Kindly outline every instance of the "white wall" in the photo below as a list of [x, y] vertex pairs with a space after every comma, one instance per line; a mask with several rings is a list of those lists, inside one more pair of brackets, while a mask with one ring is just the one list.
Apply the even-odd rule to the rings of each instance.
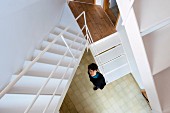
[[151, 33], [144, 36], [143, 39], [145, 46], [145, 47], [147, 54], [151, 69], [153, 75], [169, 67], [170, 65], [170, 50], [169, 46], [170, 38], [170, 25], [168, 25], [164, 27]]
[[65, 4], [65, 6], [60, 20], [59, 24], [66, 26], [71, 25], [69, 24], [73, 23], [69, 29], [71, 29], [75, 31], [80, 31], [80, 28], [76, 20], [75, 19], [75, 18], [68, 5], [69, 4]]
[[47, 35], [50, 30], [57, 24], [66, 0], [5, 0], [0, 2], [0, 53], [1, 51], [0, 60], [0, 88], [1, 90], [10, 78], [12, 74], [16, 73], [19, 69], [20, 70], [23, 64], [25, 59], [31, 58], [31, 55], [36, 46], [41, 42], [45, 35]]
[[144, 31], [149, 29], [149, 28], [154, 26], [167, 19], [170, 18], [170, 12], [169, 14], [170, 9], [169, 4], [170, 4], [170, 0], [155, 0], [157, 1], [153, 0], [135, 0], [133, 7], [134, 6], [135, 13], [139, 26], [141, 32], [145, 32]]
[[131, 70], [131, 72], [135, 79], [141, 89], [145, 89], [144, 88], [142, 81], [141, 76], [140, 74], [137, 66], [136, 63], [131, 47], [131, 46], [128, 39], [126, 31], [124, 27], [124, 26], [121, 25], [122, 21], [122, 20], [120, 17], [116, 30], [117, 28], [117, 32], [119, 33], [121, 41], [123, 45], [124, 50], [126, 54], [127, 58], [128, 59]]

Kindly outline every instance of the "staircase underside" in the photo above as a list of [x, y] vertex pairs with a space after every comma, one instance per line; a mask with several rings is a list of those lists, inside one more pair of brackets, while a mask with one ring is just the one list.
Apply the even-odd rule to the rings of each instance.
[[[107, 15], [104, 11], [101, 6], [89, 4], [82, 3], [70, 1], [69, 4], [69, 6], [72, 11], [72, 12], [76, 18], [82, 11], [85, 11], [86, 13], [87, 24], [89, 28], [91, 34], [94, 42], [95, 42], [107, 36], [116, 32], [116, 30], [114, 26], [110, 20]], [[82, 25], [84, 25], [82, 17], [78, 22], [79, 25], [82, 29]]]

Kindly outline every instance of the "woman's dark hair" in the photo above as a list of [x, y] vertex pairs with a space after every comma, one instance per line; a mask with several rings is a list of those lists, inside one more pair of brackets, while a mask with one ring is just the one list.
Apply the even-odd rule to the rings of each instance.
[[94, 63], [90, 63], [92, 64], [88, 65], [88, 70], [98, 70], [98, 66]]

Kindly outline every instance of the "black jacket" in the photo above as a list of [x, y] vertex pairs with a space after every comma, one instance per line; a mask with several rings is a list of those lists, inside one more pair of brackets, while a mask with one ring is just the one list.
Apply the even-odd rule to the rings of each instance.
[[98, 78], [93, 78], [89, 73], [88, 71], [89, 76], [90, 80], [93, 84], [95, 86], [101, 89], [103, 89], [106, 84], [105, 79], [101, 73], [98, 72], [96, 72], [100, 74], [99, 75]]

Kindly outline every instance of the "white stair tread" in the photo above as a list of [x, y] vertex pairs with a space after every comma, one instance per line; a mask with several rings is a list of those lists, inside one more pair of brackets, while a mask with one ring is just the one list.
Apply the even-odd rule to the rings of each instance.
[[[35, 95], [18, 94], [6, 94], [2, 99], [1, 97], [0, 104], [0, 112], [3, 113], [24, 113], [25, 110], [29, 105], [32, 101], [34, 99]], [[50, 95], [40, 95], [32, 108], [29, 113], [42, 113], [46, 105], [49, 101], [51, 97]], [[55, 108], [57, 105], [60, 99], [60, 96], [55, 96], [53, 100], [48, 109], [47, 113], [52, 113]]]
[[126, 64], [122, 66], [117, 68], [117, 69], [105, 74], [106, 75], [104, 75], [107, 82], [107, 83], [111, 83], [111, 82], [116, 80], [130, 73], [131, 72], [128, 64]]
[[[44, 54], [38, 61], [38, 62], [50, 64], [56, 65], [59, 61], [59, 60], [63, 59], [62, 60], [60, 64], [60, 66], [66, 66], [66, 68], [73, 59], [72, 57], [64, 56], [61, 55], [48, 52], [47, 52], [45, 53]], [[36, 56], [37, 57], [38, 54], [42, 52], [41, 50], [35, 50], [33, 56], [33, 60]], [[71, 67], [74, 67], [75, 63], [76, 62], [72, 62], [71, 65]]]
[[[74, 29], [69, 28], [67, 31], [71, 33], [76, 35], [79, 34], [79, 32], [76, 30], [72, 30]], [[59, 28], [63, 30], [68, 26], [66, 26], [61, 24], [57, 26]], [[79, 31], [82, 33], [80, 33], [80, 37], [84, 38], [83, 37], [83, 34], [81, 30]]]
[[114, 60], [111, 61], [99, 67], [99, 71], [100, 70], [104, 69], [105, 74], [106, 73], [111, 71], [127, 63], [127, 60], [125, 55], [123, 55], [119, 57]]
[[[50, 52], [62, 55], [64, 55], [65, 51], [67, 51], [67, 47], [66, 46], [56, 45], [58, 44], [53, 44], [52, 47], [47, 51]], [[73, 49], [70, 48], [71, 52], [73, 53], [74, 57], [78, 58], [80, 56], [81, 52], [81, 51]], [[42, 42], [42, 47], [41, 48], [43, 49], [51, 42], [45, 41]], [[66, 55], [67, 56], [72, 57], [69, 51], [68, 51]]]
[[115, 33], [104, 38], [94, 43], [90, 46], [90, 48], [94, 56], [99, 54], [100, 53], [113, 47], [119, 44], [121, 44], [121, 42], [118, 32]]
[[[74, 43], [73, 41], [66, 38], [64, 38], [69, 47], [74, 48], [72, 49], [77, 49], [82, 50], [84, 46], [84, 45], [75, 41]], [[48, 37], [48, 41], [50, 42], [54, 40], [55, 37], [56, 39], [57, 35], [50, 33]], [[59, 44], [65, 46], [65, 44], [61, 37], [60, 36], [59, 40], [57, 40], [56, 44]]]
[[[51, 72], [56, 66], [54, 65], [49, 64], [41, 63], [36, 62], [31, 68], [32, 69], [29, 69], [27, 73], [26, 74], [26, 75], [35, 76], [45, 77], [49, 76]], [[53, 78], [56, 78], [61, 79], [64, 74], [65, 74], [65, 77], [63, 78], [68, 79], [70, 77], [73, 71], [73, 68], [69, 68], [61, 66], [58, 66], [58, 67], [53, 76]], [[23, 69], [24, 68], [27, 66], [32, 62], [30, 61], [25, 61]], [[68, 68], [68, 72], [67, 70]]]
[[[48, 78], [38, 77], [26, 76], [28, 75], [24, 76], [13, 86], [9, 93], [12, 94], [12, 93], [15, 94], [36, 94], [38, 91], [46, 81], [47, 79]], [[56, 87], [58, 87], [58, 89], [56, 93], [57, 94], [62, 94], [62, 93], [64, 89], [67, 84], [68, 80], [62, 79], [64, 80], [59, 79], [55, 79], [51, 78], [45, 87], [41, 94], [53, 94], [53, 91], [54, 93]], [[12, 81], [18, 76], [16, 75], [14, 75], [13, 74], [11, 82]], [[61, 81], [61, 83], [59, 87], [58, 86]]]
[[100, 63], [102, 64], [107, 62], [115, 58], [116, 58], [121, 55], [125, 53], [124, 52], [122, 45], [120, 45], [116, 47], [111, 49], [112, 50], [109, 50], [97, 56], [96, 55], [96, 59], [100, 59]]
[[[80, 42], [84, 41], [84, 45], [86, 41], [85, 38], [83, 38], [68, 32], [65, 32], [63, 35], [64, 37], [70, 39], [70, 40], [74, 40], [74, 38], [77, 38], [77, 42], [82, 43]], [[55, 27], [54, 32], [54, 34], [58, 34], [57, 35], [63, 31], [63, 30], [57, 27]]]

